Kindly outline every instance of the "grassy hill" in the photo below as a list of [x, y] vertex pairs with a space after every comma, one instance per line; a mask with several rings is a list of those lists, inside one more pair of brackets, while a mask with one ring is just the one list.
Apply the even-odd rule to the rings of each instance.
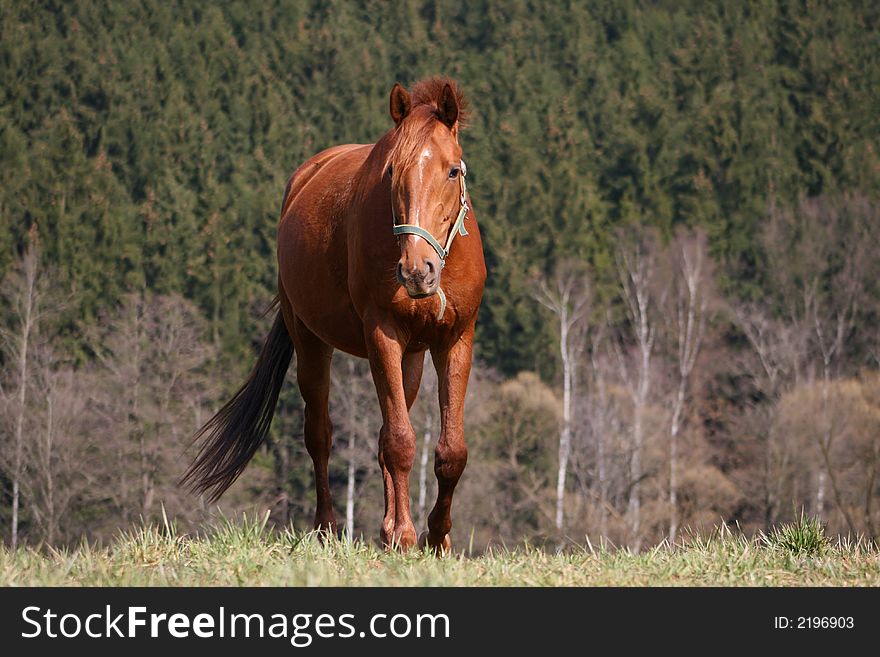
[[880, 550], [862, 542], [829, 541], [818, 524], [803, 520], [752, 540], [723, 526], [708, 538], [693, 537], [675, 547], [662, 546], [640, 554], [588, 545], [558, 553], [532, 548], [494, 551], [470, 558], [465, 551], [441, 560], [425, 553], [386, 553], [365, 542], [335, 540], [323, 546], [314, 535], [272, 531], [258, 521], [222, 523], [201, 537], [179, 536], [173, 529], [151, 526], [123, 535], [106, 549], [84, 546], [72, 551], [0, 550], [0, 585], [9, 586], [182, 586], [187, 585], [260, 586], [880, 586]]

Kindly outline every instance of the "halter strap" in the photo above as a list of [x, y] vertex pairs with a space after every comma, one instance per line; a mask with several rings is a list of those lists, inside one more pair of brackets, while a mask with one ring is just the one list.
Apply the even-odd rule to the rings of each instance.
[[413, 234], [423, 238], [430, 244], [439, 255], [441, 260], [441, 267], [442, 267], [448, 252], [433, 236], [430, 232], [419, 226], [411, 224], [394, 224], [393, 231], [394, 235], [407, 234]]
[[[445, 246], [441, 245], [439, 241], [427, 230], [414, 224], [398, 224], [392, 201], [393, 234], [397, 236], [404, 234], [414, 234], [426, 240], [438, 254], [440, 258], [440, 265], [441, 271], [445, 266], [445, 259], [449, 254], [454, 238], [459, 234], [463, 236], [468, 236], [464, 223], [469, 207], [467, 200], [466, 174], [467, 170], [465, 162], [460, 160], [460, 210], [451, 228]], [[441, 321], [447, 305], [447, 298], [442, 288], [438, 286], [437, 292], [440, 302], [440, 307], [436, 319]]]
[[398, 236], [402, 234], [414, 234], [426, 240], [439, 255], [441, 262], [441, 268], [445, 266], [445, 260], [451, 250], [451, 246], [456, 235], [467, 236], [468, 233], [463, 222], [469, 209], [467, 201], [467, 189], [465, 180], [467, 169], [463, 159], [460, 163], [461, 171], [459, 176], [460, 186], [460, 210], [447, 238], [445, 247], [427, 230], [414, 224], [398, 224], [392, 208], [392, 214], [395, 221], [393, 228], [393, 234]]

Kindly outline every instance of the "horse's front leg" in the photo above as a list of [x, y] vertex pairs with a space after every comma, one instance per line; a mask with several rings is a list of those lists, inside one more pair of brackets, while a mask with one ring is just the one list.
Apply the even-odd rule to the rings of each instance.
[[[384, 497], [385, 509], [380, 535], [383, 545], [389, 546], [391, 544], [395, 522], [394, 484], [390, 473], [384, 462], [383, 448], [380, 435], [378, 459], [383, 478]], [[424, 362], [424, 352], [414, 352], [405, 354], [402, 361], [403, 380], [407, 409], [411, 409], [417, 396], [421, 381]]]
[[416, 532], [410, 515], [409, 476], [414, 461], [416, 437], [409, 417], [403, 370], [403, 344], [389, 328], [377, 325], [367, 330], [368, 356], [383, 418], [383, 424], [379, 434], [379, 463], [385, 479], [386, 513], [380, 537], [387, 548], [393, 545], [405, 549], [416, 546]]
[[467, 449], [464, 437], [464, 405], [472, 358], [473, 327], [446, 350], [431, 353], [438, 376], [441, 423], [441, 432], [435, 451], [434, 471], [438, 482], [438, 493], [436, 502], [428, 518], [428, 531], [420, 536], [420, 546], [428, 545], [439, 552], [445, 553], [451, 551], [451, 539], [449, 535], [452, 526], [451, 511], [454, 490], [464, 470], [467, 460]]

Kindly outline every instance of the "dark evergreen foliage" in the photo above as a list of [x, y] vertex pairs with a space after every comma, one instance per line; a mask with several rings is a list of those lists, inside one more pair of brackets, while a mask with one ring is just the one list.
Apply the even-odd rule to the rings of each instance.
[[4, 0], [0, 9], [0, 274], [9, 269], [32, 224], [38, 225], [46, 257], [77, 301], [64, 310], [69, 341], [131, 289], [181, 293], [195, 301], [209, 319], [211, 335], [226, 357], [244, 370], [261, 335], [255, 310], [272, 298], [275, 284], [274, 230], [284, 182], [296, 165], [311, 154], [337, 142], [374, 142], [389, 126], [387, 95], [395, 80], [408, 84], [432, 72], [456, 77], [471, 100], [474, 120], [463, 138], [475, 202], [484, 232], [490, 275], [478, 336], [479, 357], [506, 373], [551, 367], [543, 357], [553, 339], [527, 293], [530, 269], [549, 269], [560, 256], [575, 255], [589, 262], [598, 281], [613, 277], [610, 249], [616, 229], [639, 223], [655, 225], [667, 234], [680, 223], [706, 228], [727, 293], [758, 296], [764, 287], [759, 229], [771, 205], [792, 206], [803, 196], [834, 196], [847, 192], [876, 197], [879, 181], [880, 10], [871, 2], [546, 2], [373, 1], [261, 2], [30, 3]]

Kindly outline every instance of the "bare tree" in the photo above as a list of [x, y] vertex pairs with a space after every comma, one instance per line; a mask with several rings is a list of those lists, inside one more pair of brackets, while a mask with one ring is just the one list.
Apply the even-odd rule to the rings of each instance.
[[535, 373], [521, 372], [517, 377], [492, 386], [488, 398], [481, 403], [482, 421], [473, 425], [470, 449], [481, 457], [474, 459], [474, 471], [470, 471], [466, 482], [476, 499], [473, 503], [478, 509], [479, 523], [490, 529], [492, 540], [507, 543], [520, 540], [523, 535], [542, 538], [553, 536], [555, 531], [555, 502], [553, 493], [557, 464], [552, 450], [561, 422], [561, 405], [557, 396]]
[[768, 310], [762, 305], [751, 303], [739, 303], [731, 307], [734, 322], [744, 335], [758, 362], [753, 366], [743, 365], [749, 372], [754, 384], [762, 394], [770, 398], [777, 398], [784, 388], [790, 385], [797, 385], [803, 378], [808, 356], [808, 331], [783, 321], [771, 318]]
[[197, 425], [198, 408], [206, 403], [209, 389], [205, 374], [201, 371], [211, 359], [211, 352], [203, 339], [203, 328], [193, 305], [177, 296], [156, 296], [148, 294], [129, 294], [116, 311], [105, 316], [101, 326], [93, 328], [90, 336], [93, 349], [101, 366], [100, 384], [93, 407], [100, 417], [106, 481], [102, 488], [122, 516], [130, 521], [155, 517], [158, 512], [158, 502], [177, 498], [180, 494], [173, 483], [179, 474], [179, 457]]
[[145, 517], [151, 501], [151, 472], [142, 406], [145, 383], [143, 379], [147, 368], [149, 342], [144, 296], [137, 294], [129, 294], [114, 314], [104, 318], [100, 327], [92, 327], [92, 342], [94, 351], [104, 370], [105, 387], [101, 391], [101, 397], [96, 407], [105, 420], [108, 434], [117, 436], [105, 444], [109, 463], [107, 493], [120, 513], [129, 521], [136, 519], [133, 510]]
[[601, 328], [592, 334], [590, 358], [593, 398], [595, 402], [592, 406], [590, 416], [596, 448], [596, 476], [599, 493], [600, 536], [605, 537], [608, 533], [609, 480], [608, 467], [608, 437], [611, 432], [612, 415], [609, 401], [608, 384], [606, 376], [607, 365], [603, 360], [603, 346], [606, 334]]
[[772, 208], [763, 236], [764, 245], [769, 255], [771, 279], [786, 311], [788, 320], [796, 326], [809, 327], [812, 350], [821, 372], [822, 432], [817, 444], [823, 460], [816, 479], [815, 510], [820, 516], [825, 508], [826, 487], [829, 483], [836, 504], [845, 517], [851, 531], [855, 533], [855, 523], [843, 504], [832, 460], [833, 444], [837, 437], [830, 407], [829, 393], [831, 381], [837, 376], [859, 311], [871, 298], [873, 255], [879, 246], [876, 225], [880, 213], [874, 203], [862, 197], [846, 197], [833, 202], [823, 198], [802, 200], [795, 210]]
[[203, 340], [204, 330], [200, 317], [191, 303], [176, 295], [153, 297], [148, 304], [149, 354], [147, 380], [152, 401], [150, 406], [154, 433], [148, 439], [147, 458], [142, 464], [144, 499], [144, 517], [153, 512], [158, 481], [165, 479], [159, 472], [170, 464], [169, 459], [188, 439], [199, 425], [200, 416], [208, 398], [214, 391], [203, 371], [206, 365], [214, 359], [214, 349]]
[[[825, 520], [833, 529], [876, 536], [876, 526], [873, 508], [873, 499], [877, 493], [877, 475], [880, 427], [880, 398], [877, 393], [877, 372], [869, 372], [858, 378], [837, 378], [829, 382], [827, 391], [821, 380], [799, 386], [786, 393], [780, 401], [774, 419], [775, 429], [795, 441], [799, 449], [798, 460], [823, 461], [823, 456], [818, 453], [826, 430], [826, 416], [830, 415], [835, 438], [828, 448], [831, 453], [826, 461], [834, 466], [829, 473], [829, 480], [834, 483], [835, 505], [827, 510]], [[828, 407], [822, 400], [827, 396]]]
[[652, 360], [656, 337], [656, 326], [655, 307], [661, 303], [657, 300], [656, 261], [656, 237], [645, 228], [641, 233], [631, 240], [621, 239], [615, 255], [626, 317], [625, 330], [628, 334], [625, 343], [633, 345], [633, 358], [627, 356], [625, 345], [613, 340], [622, 379], [630, 393], [633, 405], [633, 415], [631, 432], [632, 446], [630, 461], [630, 473], [631, 479], [629, 499], [631, 546], [638, 551], [641, 545], [641, 482], [644, 476], [642, 459], [645, 436], [645, 415], [652, 384]]
[[[584, 499], [592, 502], [594, 517], [600, 537], [607, 538], [609, 534], [608, 519], [613, 510], [609, 493], [611, 481], [610, 465], [612, 446], [620, 433], [620, 421], [609, 387], [613, 385], [609, 375], [613, 368], [608, 355], [608, 328], [606, 324], [597, 322], [594, 326], [590, 326], [585, 341], [587, 346], [585, 393], [578, 397], [579, 416], [583, 418], [575, 435], [578, 447], [572, 450], [572, 470]], [[588, 525], [587, 530], [595, 530], [595, 525]]]
[[345, 529], [348, 537], [354, 538], [356, 503], [358, 492], [358, 476], [370, 467], [373, 461], [372, 438], [372, 429], [376, 425], [375, 412], [375, 399], [370, 372], [366, 362], [341, 353], [332, 371], [333, 380], [331, 390], [335, 427], [340, 440], [344, 437], [346, 441], [345, 456], [346, 460]]
[[422, 437], [421, 451], [419, 459], [418, 484], [418, 498], [417, 502], [418, 516], [421, 525], [425, 526], [427, 522], [428, 478], [428, 465], [432, 442], [437, 429], [436, 424], [440, 419], [435, 414], [437, 394], [437, 379], [430, 353], [426, 352], [420, 396], [425, 401], [417, 406], [423, 410], [421, 419]]
[[4, 350], [14, 370], [9, 393], [4, 390], [5, 405], [10, 412], [12, 427], [12, 453], [4, 458], [4, 464], [12, 484], [12, 499], [10, 541], [13, 551], [19, 543], [19, 530], [22, 480], [25, 467], [25, 424], [31, 375], [32, 351], [43, 314], [44, 286], [40, 268], [40, 257], [36, 226], [30, 232], [28, 245], [19, 261], [3, 282], [2, 293], [9, 307], [13, 325], [0, 329]]
[[880, 386], [880, 375], [875, 371], [864, 376], [861, 384], [862, 396], [868, 408], [876, 411], [869, 414], [862, 429], [857, 435], [861, 440], [861, 448], [857, 455], [857, 459], [863, 464], [865, 484], [862, 492], [864, 525], [869, 536], [878, 538], [878, 528], [875, 516], [874, 506], [877, 489], [878, 478], [880, 478], [880, 411]]
[[711, 276], [708, 266], [706, 237], [703, 233], [691, 234], [679, 233], [669, 248], [671, 271], [671, 309], [666, 315], [671, 330], [675, 355], [677, 383], [673, 400], [669, 436], [669, 495], [670, 517], [668, 538], [671, 545], [675, 542], [679, 524], [678, 507], [679, 434], [681, 430], [683, 413], [692, 375], [705, 335], [710, 294]]
[[79, 534], [81, 527], [62, 525], [73, 504], [87, 496], [93, 467], [84, 438], [88, 433], [84, 423], [89, 388], [86, 376], [58, 363], [51, 348], [47, 346], [41, 348], [35, 356], [35, 381], [40, 391], [39, 399], [30, 405], [30, 413], [34, 420], [31, 427], [32, 437], [28, 442], [26, 453], [28, 470], [23, 480], [33, 518], [41, 533], [42, 542], [54, 546], [59, 539], [71, 534]]
[[583, 341], [577, 333], [583, 329], [584, 320], [589, 309], [590, 300], [589, 287], [581, 265], [577, 262], [569, 260], [559, 263], [551, 277], [538, 278], [533, 295], [538, 302], [553, 313], [558, 322], [559, 348], [563, 369], [563, 420], [559, 440], [555, 523], [557, 531], [561, 533], [564, 525], [564, 501], [566, 478], [572, 440], [572, 402], [576, 386], [576, 365], [579, 353], [583, 350]]
[[738, 355], [737, 370], [747, 375], [752, 390], [750, 396], [755, 402], [735, 419], [743, 437], [750, 438], [757, 448], [757, 464], [746, 473], [746, 482], [756, 488], [763, 508], [763, 525], [765, 530], [774, 524], [787, 503], [798, 460], [797, 447], [790, 437], [779, 432], [774, 421], [779, 401], [785, 393], [804, 379], [808, 360], [809, 329], [805, 327], [770, 317], [769, 310], [764, 304], [748, 303], [734, 303], [730, 309], [733, 321], [748, 341], [749, 348]]

